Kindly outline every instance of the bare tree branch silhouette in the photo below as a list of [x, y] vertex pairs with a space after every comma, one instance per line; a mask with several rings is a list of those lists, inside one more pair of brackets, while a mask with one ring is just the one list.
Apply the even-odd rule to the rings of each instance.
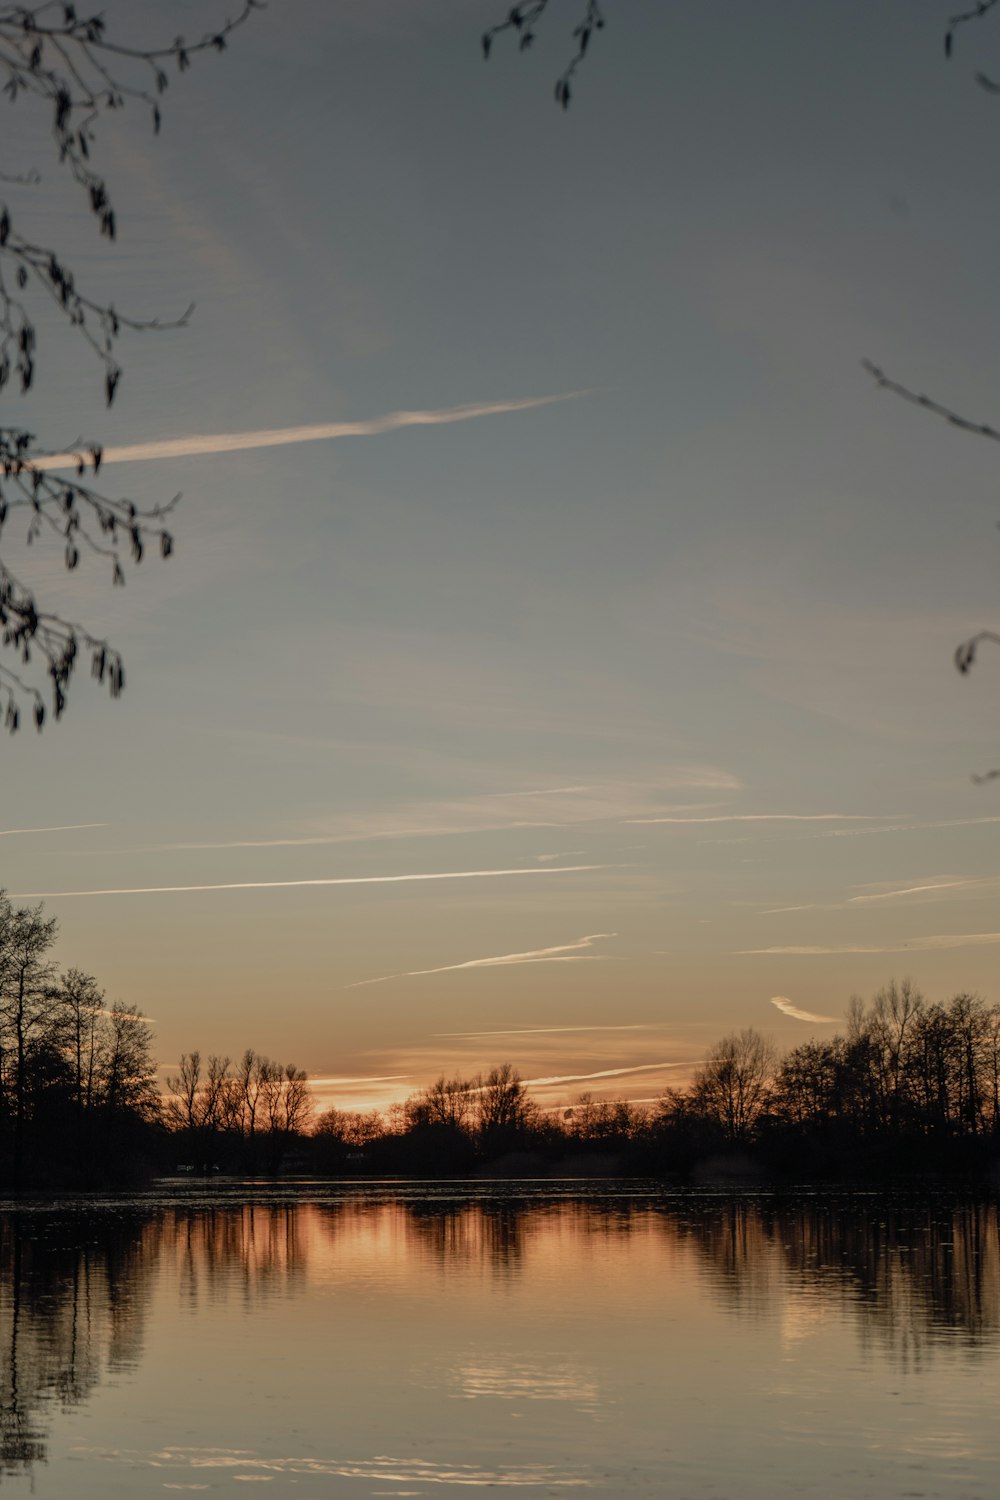
[[[879, 387], [941, 418], [960, 430], [1000, 442], [1000, 429], [986, 423], [973, 421], [936, 400], [913, 390], [889, 376], [871, 360], [864, 359], [863, 366]], [[518, 38], [519, 50], [525, 51], [534, 43], [537, 26], [549, 9], [550, 0], [524, 0], [511, 8], [505, 19], [487, 30], [482, 37], [483, 58], [489, 59], [495, 38], [509, 31]], [[571, 101], [571, 80], [587, 53], [592, 34], [605, 26], [604, 18], [597, 0], [588, 0], [583, 15], [572, 33], [577, 50], [555, 84], [555, 99], [565, 110]], [[999, 4], [1000, 0], [979, 0], [967, 10], [949, 17], [944, 38], [944, 55], [950, 60], [954, 54], [956, 34], [965, 24], [983, 19]], [[1000, 633], [984, 629], [961, 643], [954, 653], [955, 666], [966, 675], [975, 661], [979, 645], [986, 642], [1000, 644]], [[976, 72], [975, 81], [988, 92], [1000, 95], [1000, 85], [983, 72]], [[977, 784], [1000, 778], [1000, 769], [972, 776]]]
[[[495, 38], [509, 31], [518, 37], [518, 50], [526, 51], [533, 45], [536, 35], [536, 28], [547, 10], [551, 0], [524, 0], [511, 8], [505, 20], [488, 29], [482, 36], [482, 47], [484, 58], [489, 59]], [[598, 0], [587, 0], [581, 19], [571, 33], [576, 49], [569, 63], [557, 79], [554, 90], [556, 102], [566, 110], [571, 102], [571, 81], [587, 53], [593, 33], [604, 28], [605, 22]]]
[[[102, 15], [79, 16], [75, 4], [49, 1], [29, 6], [0, 4], [0, 80], [11, 103], [24, 101], [49, 110], [57, 163], [81, 190], [103, 238], [116, 239], [117, 219], [108, 184], [94, 165], [99, 119], [132, 103], [147, 110], [154, 135], [161, 126], [160, 100], [169, 85], [169, 67], [182, 74], [200, 52], [224, 50], [230, 36], [262, 2], [243, 0], [238, 14], [193, 43], [179, 36], [167, 46], [145, 49], [126, 45], [108, 34]], [[76, 569], [83, 549], [109, 560], [114, 584], [124, 583], [121, 547], [137, 565], [152, 545], [164, 559], [173, 551], [173, 536], [164, 523], [179, 498], [149, 506], [103, 494], [90, 483], [100, 470], [103, 448], [93, 441], [40, 447], [33, 432], [19, 426], [0, 426], [0, 533], [14, 511], [28, 512], [27, 542], [49, 535], [61, 540], [66, 569]], [[116, 350], [121, 332], [184, 327], [193, 309], [169, 320], [133, 317], [85, 294], [61, 253], [26, 234], [7, 205], [0, 203], [0, 391], [12, 382], [24, 397], [32, 390], [36, 370], [37, 334], [32, 298], [47, 297], [96, 357], [101, 369], [106, 403], [112, 405], [123, 374]], [[26, 707], [40, 730], [50, 710], [59, 719], [82, 651], [90, 654], [92, 676], [118, 697], [126, 681], [120, 653], [81, 623], [68, 619], [10, 571], [0, 555], [0, 648], [17, 662], [17, 670], [0, 661], [0, 714], [11, 733], [19, 727]], [[69, 450], [79, 454], [75, 475], [66, 479], [43, 469], [41, 460]], [[36, 188], [43, 181], [36, 167], [1, 175], [0, 183]], [[48, 685], [49, 705], [31, 667], [36, 653]]]

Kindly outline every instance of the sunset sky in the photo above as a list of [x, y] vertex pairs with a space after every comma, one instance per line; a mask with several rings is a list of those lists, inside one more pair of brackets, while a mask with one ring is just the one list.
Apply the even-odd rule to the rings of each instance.
[[[103, 564], [63, 574], [60, 549], [25, 551], [22, 521], [6, 529], [5, 559], [123, 650], [129, 687], [115, 704], [81, 672], [63, 723], [1, 745], [0, 884], [59, 918], [59, 955], [156, 1019], [158, 1056], [256, 1049], [308, 1068], [323, 1102], [369, 1106], [401, 1098], [439, 1074], [512, 1061], [546, 1104], [593, 1092], [652, 1099], [730, 1028], [755, 1025], [784, 1046], [832, 1031], [850, 997], [907, 974], [934, 1000], [968, 988], [1000, 1001], [1000, 784], [971, 780], [1000, 763], [1000, 650], [962, 679], [950, 663], [958, 641], [1000, 621], [1000, 446], [964, 434], [873, 386], [863, 358], [975, 419], [997, 422], [995, 280], [1000, 101], [974, 83], [977, 70], [1000, 77], [1000, 13], [960, 29], [950, 64], [940, 43], [955, 0], [705, 0], [699, 5], [612, 0], [565, 114], [551, 98], [581, 4], [554, 0], [530, 54], [499, 43], [484, 65], [478, 36], [507, 10], [504, 0], [273, 0], [231, 42], [170, 85], [159, 139], [137, 109], [101, 126], [101, 160], [118, 203], [119, 243], [110, 250], [57, 175], [43, 118], [2, 101], [6, 170], [43, 169], [42, 189], [1, 186], [14, 211], [118, 307], [166, 317], [197, 302], [190, 328], [127, 339], [120, 397], [105, 414], [99, 370], [56, 324], [41, 320], [37, 391], [4, 409], [59, 453], [83, 435], [110, 449], [104, 484], [148, 503], [183, 490], [172, 560], [146, 562], [115, 592]], [[210, 0], [118, 0], [104, 9], [137, 42], [200, 32], [227, 8]]]

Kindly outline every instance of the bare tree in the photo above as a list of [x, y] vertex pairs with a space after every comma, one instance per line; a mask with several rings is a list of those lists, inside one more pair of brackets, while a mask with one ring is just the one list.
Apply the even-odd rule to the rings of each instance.
[[508, 1062], [492, 1069], [476, 1086], [476, 1094], [479, 1130], [484, 1142], [493, 1141], [498, 1137], [515, 1133], [525, 1127], [533, 1114], [533, 1107], [517, 1070]]
[[860, 1034], [869, 1043], [871, 1068], [883, 1124], [889, 1127], [897, 1127], [905, 1112], [908, 1052], [915, 1026], [924, 1006], [923, 996], [908, 978], [899, 983], [894, 980], [876, 994], [870, 1010], [861, 1020]]
[[163, 1111], [169, 1127], [187, 1143], [194, 1163], [204, 1168], [224, 1159], [245, 1170], [256, 1170], [264, 1161], [272, 1172], [278, 1169], [289, 1146], [309, 1126], [313, 1105], [306, 1072], [292, 1064], [282, 1065], [248, 1048], [233, 1069], [228, 1056], [211, 1055], [204, 1065], [199, 1051], [182, 1055], [178, 1073], [166, 1080], [169, 1095]]
[[46, 918], [42, 906], [16, 908], [0, 890], [0, 1170], [17, 1188], [41, 1173], [68, 1181], [115, 1177], [139, 1165], [148, 1145], [144, 1129], [159, 1115], [159, 1095], [155, 1082], [150, 1024], [136, 1007], [117, 1002], [108, 1009], [103, 992], [93, 977], [73, 967], [59, 978], [51, 951], [56, 937], [56, 919]]
[[117, 1002], [104, 1014], [106, 1021], [106, 1040], [99, 1068], [100, 1102], [107, 1119], [112, 1124], [124, 1116], [150, 1120], [158, 1116], [160, 1107], [152, 1051], [152, 1030], [149, 1022], [135, 1006]]
[[776, 1058], [772, 1044], [752, 1027], [724, 1038], [712, 1048], [704, 1064], [695, 1075], [691, 1092], [696, 1105], [704, 1114], [718, 1121], [730, 1141], [740, 1144], [749, 1138], [768, 1105]]
[[260, 1106], [268, 1133], [276, 1133], [281, 1130], [283, 1121], [283, 1070], [281, 1065], [262, 1056], [258, 1061], [258, 1073], [260, 1089]]
[[3, 1037], [0, 1065], [7, 1056], [12, 1064], [5, 1082], [13, 1099], [13, 1173], [15, 1186], [21, 1186], [23, 1165], [30, 1057], [33, 1049], [46, 1040], [59, 1005], [55, 963], [49, 956], [56, 934], [56, 920], [43, 918], [43, 907], [14, 908], [6, 896], [0, 892], [0, 1033]]
[[[145, 109], [154, 133], [160, 129], [162, 99], [172, 71], [184, 72], [198, 52], [223, 50], [231, 33], [249, 17], [259, 0], [242, 0], [239, 14], [193, 42], [178, 38], [161, 48], [133, 48], [109, 34], [101, 14], [79, 15], [74, 3], [5, 4], [0, 0], [0, 81], [10, 101], [49, 113], [57, 165], [81, 191], [101, 237], [115, 240], [119, 221], [108, 183], [95, 166], [100, 118], [130, 106]], [[174, 545], [165, 521], [177, 500], [144, 507], [131, 498], [113, 498], [94, 487], [102, 459], [101, 444], [75, 437], [53, 449], [39, 443], [27, 427], [0, 425], [0, 531], [14, 511], [27, 514], [29, 542], [48, 535], [58, 540], [67, 569], [76, 569], [84, 550], [107, 559], [114, 584], [124, 583], [123, 547], [137, 565], [153, 545], [165, 559]], [[107, 405], [113, 403], [122, 375], [117, 348], [122, 332], [184, 325], [192, 309], [167, 323], [128, 315], [86, 293], [61, 251], [40, 243], [30, 229], [30, 215], [0, 202], [0, 389], [13, 382], [24, 396], [33, 388], [38, 352], [36, 302], [53, 302], [71, 330], [88, 345], [100, 366]], [[82, 653], [89, 654], [92, 675], [118, 697], [125, 681], [121, 655], [106, 640], [64, 614], [12, 573], [0, 556], [0, 645], [8, 656], [0, 666], [0, 711], [10, 732], [19, 728], [22, 707], [29, 706], [39, 730], [46, 720], [46, 701], [31, 663], [39, 664], [47, 680], [51, 710], [58, 719], [65, 706], [67, 689]], [[43, 179], [32, 163], [0, 176], [14, 195], [29, 203]]]
[[313, 1107], [307, 1073], [303, 1070], [296, 1068], [293, 1063], [285, 1066], [284, 1097], [284, 1112], [283, 1129], [287, 1136], [294, 1136], [304, 1131], [312, 1115]]
[[443, 1074], [438, 1079], [414, 1099], [408, 1102], [407, 1113], [410, 1124], [423, 1124], [443, 1126], [468, 1132], [473, 1122], [476, 1081], [455, 1077], [447, 1080]]
[[380, 1111], [343, 1111], [331, 1106], [319, 1116], [312, 1131], [313, 1136], [322, 1141], [356, 1150], [360, 1150], [383, 1136], [385, 1127]]
[[166, 1086], [171, 1097], [166, 1102], [166, 1116], [176, 1130], [194, 1132], [200, 1124], [201, 1108], [201, 1058], [199, 1050], [181, 1055], [178, 1074], [166, 1077]]
[[591, 1143], [619, 1142], [631, 1138], [646, 1120], [643, 1108], [623, 1099], [596, 1099], [589, 1090], [579, 1095], [563, 1117], [571, 1135], [581, 1141]]
[[240, 1115], [241, 1129], [252, 1144], [257, 1130], [257, 1113], [261, 1090], [260, 1067], [261, 1060], [252, 1048], [247, 1048], [236, 1065], [234, 1079], [240, 1098]]
[[810, 1041], [797, 1046], [782, 1057], [775, 1078], [770, 1107], [776, 1118], [784, 1124], [797, 1129], [819, 1124], [827, 1125], [841, 1113], [843, 1102], [842, 1082], [845, 1069], [845, 1045], [841, 1037], [827, 1042]]
[[212, 1054], [208, 1060], [202, 1095], [200, 1123], [205, 1130], [212, 1134], [219, 1132], [223, 1127], [225, 1117], [227, 1088], [230, 1078], [230, 1058]]
[[95, 978], [72, 967], [61, 978], [58, 1000], [66, 1018], [66, 1027], [72, 1058], [76, 1103], [78, 1119], [89, 1111], [93, 1102], [95, 1071], [98, 1055], [99, 1021], [105, 1007], [105, 997]]

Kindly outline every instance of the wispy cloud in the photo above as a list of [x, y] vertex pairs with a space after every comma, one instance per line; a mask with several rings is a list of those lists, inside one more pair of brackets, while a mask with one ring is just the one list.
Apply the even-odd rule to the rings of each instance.
[[[571, 943], [533, 950], [475, 959], [423, 970], [399, 972], [354, 982], [344, 988], [355, 988], [407, 977], [419, 977], [464, 970], [510, 966], [539, 963], [596, 961], [608, 955], [584, 954], [575, 950], [589, 949], [595, 941], [611, 938], [617, 935], [613, 933], [599, 933], [585, 936]], [[541, 871], [537, 873], [556, 873], [553, 871]]]
[[813, 910], [818, 908], [819, 903], [807, 903], [803, 904], [765, 909], [760, 912], [760, 915], [768, 915], [789, 913], [807, 910]]
[[584, 785], [570, 785], [535, 789], [520, 791], [511, 791], [491, 794], [499, 798], [536, 797], [585, 793], [595, 790], [593, 785], [582, 784]]
[[[579, 824], [619, 821], [650, 806], [650, 785], [611, 782], [604, 784], [579, 784], [532, 788], [522, 793], [492, 792], [441, 802], [409, 802], [388, 810], [383, 807], [352, 816], [347, 826], [269, 837], [246, 837], [176, 841], [95, 851], [103, 853], [165, 853], [270, 848], [290, 848], [457, 836], [531, 829], [563, 829], [551, 839], [580, 837]], [[709, 768], [667, 766], [659, 771], [658, 784], [702, 776], [727, 778], [729, 774]], [[718, 806], [722, 804], [697, 802], [659, 806], [660, 814]], [[538, 856], [540, 862], [578, 855], [580, 850]], [[537, 800], [522, 809], [516, 803], [521, 797]], [[519, 816], [530, 811], [533, 817]]]
[[755, 955], [786, 955], [809, 956], [847, 954], [872, 954], [903, 951], [899, 948], [879, 946], [861, 946], [855, 945], [823, 946], [791, 945], [787, 946], [775, 946], [746, 950], [737, 950], [738, 956]]
[[[614, 823], [655, 810], [658, 815], [719, 806], [718, 802], [662, 803], [658, 800], [665, 786], [704, 783], [716, 788], [740, 785], [728, 773], [713, 767], [662, 764], [649, 777], [592, 784], [557, 782], [558, 770], [548, 786], [539, 775], [538, 784], [522, 793], [486, 792], [442, 801], [408, 800], [390, 808], [383, 804], [354, 810], [333, 820], [283, 830], [253, 829], [232, 830], [233, 836], [198, 838], [103, 847], [98, 850], [60, 849], [58, 853], [68, 858], [86, 854], [145, 854], [306, 848], [462, 836], [516, 830], [561, 829], [545, 837], [547, 843], [582, 837], [582, 824]], [[579, 848], [536, 856], [539, 865], [583, 854]]]
[[959, 819], [936, 820], [921, 822], [902, 822], [884, 823], [872, 828], [858, 828], [831, 830], [825, 830], [818, 836], [827, 837], [840, 837], [926, 830], [996, 824], [1000, 822], [1000, 815], [988, 815], [980, 817]]
[[958, 888], [982, 883], [975, 880], [957, 878], [932, 882], [906, 887], [862, 894], [848, 898], [848, 904], [859, 904], [870, 903], [932, 891]]
[[967, 947], [994, 945], [1000, 943], [1000, 932], [989, 933], [932, 935], [912, 940], [906, 944], [906, 948], [928, 951]]
[[702, 764], [674, 764], [662, 768], [657, 778], [661, 787], [724, 792], [744, 790], [743, 783], [738, 777], [731, 773], [712, 765]]
[[84, 851], [88, 853], [160, 853], [221, 851], [237, 849], [313, 847], [386, 840], [448, 836], [517, 829], [551, 828], [552, 823], [516, 820], [494, 823], [446, 826], [389, 828], [376, 830], [262, 839], [258, 838], [209, 841], [188, 841]]
[[830, 956], [841, 954], [893, 954], [911, 952], [923, 952], [1000, 944], [1000, 932], [983, 933], [928, 935], [905, 940], [901, 943], [876, 946], [845, 945], [833, 946], [781, 946], [737, 951], [741, 956], [753, 955]]
[[629, 1024], [538, 1027], [440, 1033], [433, 1033], [435, 1037], [443, 1039], [477, 1039], [489, 1037], [538, 1035], [572, 1033], [594, 1033], [647, 1030], [651, 1028], [648, 1023]]
[[541, 1087], [588, 1081], [667, 1069], [691, 1067], [691, 1062], [658, 1062], [607, 1069], [586, 1073], [531, 1078], [523, 1080], [525, 1086]]
[[514, 876], [547, 876], [609, 869], [617, 866], [593, 864], [557, 867], [537, 867], [407, 874], [359, 877], [320, 878], [273, 881], [236, 882], [150, 887], [105, 888], [66, 891], [26, 892], [13, 893], [16, 899], [49, 899], [78, 897], [189, 893], [218, 891], [376, 885], [466, 879], [481, 879]]
[[[723, 801], [698, 801], [667, 804], [658, 806], [656, 816], [624, 818], [625, 823], [648, 823], [672, 821], [672, 817], [667, 815], [699, 813], [724, 806]], [[720, 820], [709, 818], [689, 818], [685, 816], [677, 821], [707, 822]]]
[[899, 887], [887, 882], [875, 883], [862, 889], [860, 893], [835, 902], [814, 902], [762, 909], [758, 915], [773, 915], [813, 910], [832, 911], [848, 910], [852, 905], [863, 905], [945, 891], [969, 891], [998, 886], [1000, 882], [1000, 876], [976, 877], [947, 876], [936, 878], [927, 878], [907, 887]]
[[[488, 416], [527, 410], [578, 398], [589, 393], [583, 390], [542, 396], [485, 403], [471, 403], [440, 409], [392, 412], [366, 421], [336, 422], [239, 432], [184, 436], [170, 439], [110, 447], [103, 451], [102, 463], [107, 464], [194, 457], [345, 438], [375, 436], [406, 427], [446, 425]], [[36, 460], [28, 466], [36, 470], [56, 470], [77, 466], [79, 453], [64, 452]]]
[[342, 1087], [349, 1088], [359, 1085], [404, 1081], [413, 1076], [405, 1073], [389, 1075], [348, 1075], [322, 1076], [310, 1075], [309, 1080], [310, 1086], [326, 1090]]
[[837, 813], [799, 814], [775, 813], [721, 814], [699, 817], [658, 816], [626, 819], [626, 823], [635, 824], [683, 823], [704, 824], [758, 822], [797, 822], [852, 821], [870, 820], [874, 815], [864, 815]]
[[825, 1024], [834, 1023], [837, 1018], [825, 1016], [810, 1012], [797, 1006], [787, 997], [777, 996], [771, 998], [770, 1003], [783, 1013], [792, 1018], [806, 1022]]
[[79, 823], [77, 824], [13, 828], [0, 830], [0, 837], [6, 837], [18, 835], [39, 834], [55, 832], [73, 831], [106, 827], [107, 823]]

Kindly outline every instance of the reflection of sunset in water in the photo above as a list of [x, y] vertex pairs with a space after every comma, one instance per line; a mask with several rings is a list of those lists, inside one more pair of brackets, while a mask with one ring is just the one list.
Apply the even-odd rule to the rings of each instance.
[[569, 1401], [584, 1405], [595, 1405], [599, 1398], [598, 1384], [568, 1362], [548, 1361], [542, 1364], [531, 1364], [504, 1355], [495, 1357], [485, 1350], [480, 1362], [462, 1365], [454, 1370], [455, 1393], [466, 1399], [493, 1398], [513, 1400]]
[[[917, 1463], [925, 1495], [989, 1494], [984, 1475], [1000, 1458], [991, 1412], [1000, 1393], [1000, 1242], [996, 1207], [862, 1197], [789, 1199], [550, 1191], [383, 1184], [351, 1189], [259, 1189], [252, 1204], [227, 1199], [225, 1190], [173, 1194], [125, 1215], [111, 1202], [86, 1214], [0, 1215], [0, 1457], [7, 1486], [34, 1485], [37, 1496], [104, 1496], [127, 1477], [129, 1496], [232, 1480], [270, 1482], [272, 1494], [321, 1476], [345, 1495], [442, 1485], [514, 1487], [540, 1493], [566, 1488], [658, 1494], [672, 1465], [695, 1490], [711, 1477], [721, 1495], [764, 1497], [787, 1483], [807, 1488], [820, 1450], [841, 1475], [839, 1494], [893, 1495], [897, 1465]], [[964, 1489], [950, 1490], [943, 1477], [949, 1464]]]

